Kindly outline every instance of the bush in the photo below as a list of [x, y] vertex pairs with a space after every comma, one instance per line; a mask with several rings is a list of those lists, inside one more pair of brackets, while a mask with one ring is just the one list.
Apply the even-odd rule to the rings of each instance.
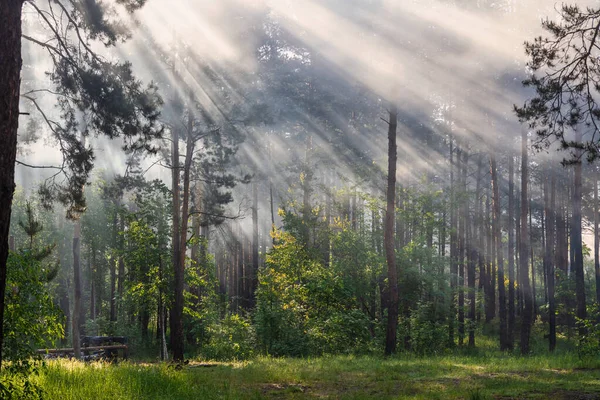
[[219, 360], [234, 360], [248, 359], [254, 354], [255, 340], [254, 330], [249, 321], [236, 314], [228, 314], [224, 319], [209, 326], [207, 332], [209, 338], [207, 343], [202, 349], [202, 354], [205, 358]]
[[319, 354], [362, 353], [367, 352], [372, 339], [369, 330], [370, 321], [366, 315], [358, 310], [351, 310], [347, 311], [335, 312], [322, 321], [316, 321], [308, 332], [309, 339], [311, 343], [311, 349]]
[[597, 303], [588, 307], [588, 312], [589, 318], [577, 321], [577, 325], [585, 331], [584, 335], [579, 336], [577, 343], [577, 352], [580, 359], [597, 358], [600, 354], [600, 308]]
[[432, 317], [434, 305], [427, 302], [418, 303], [416, 308], [411, 314], [409, 321], [408, 330], [402, 326], [402, 320], [400, 321], [401, 325], [398, 333], [408, 333], [410, 340], [410, 349], [414, 352], [421, 355], [427, 355], [436, 354], [444, 351], [448, 346], [448, 326], [446, 320], [437, 320]]

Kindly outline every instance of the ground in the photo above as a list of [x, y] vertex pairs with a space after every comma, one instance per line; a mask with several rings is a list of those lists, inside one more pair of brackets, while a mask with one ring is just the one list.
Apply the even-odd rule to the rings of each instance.
[[560, 354], [523, 357], [492, 352], [475, 352], [471, 354], [454, 354], [423, 357], [400, 355], [389, 359], [373, 356], [337, 356], [301, 359], [284, 359], [260, 358], [251, 361], [226, 363], [192, 362], [181, 369], [158, 363], [124, 363], [113, 365], [101, 363], [85, 364], [65, 360], [51, 362], [38, 378], [50, 399], [92, 399], [96, 400], [165, 399], [417, 399], [600, 399], [600, 358], [581, 360], [573, 351]]

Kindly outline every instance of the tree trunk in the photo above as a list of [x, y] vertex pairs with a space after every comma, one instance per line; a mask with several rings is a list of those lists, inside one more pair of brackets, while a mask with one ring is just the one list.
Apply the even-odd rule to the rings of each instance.
[[258, 186], [257, 182], [253, 182], [252, 193], [253, 198], [252, 217], [253, 232], [252, 233], [252, 255], [251, 268], [248, 285], [249, 284], [248, 292], [249, 296], [249, 307], [253, 309], [256, 303], [256, 298], [255, 294], [258, 283], [259, 255], [259, 248], [258, 250], [259, 243], [258, 220]]
[[527, 187], [528, 176], [527, 131], [523, 128], [522, 137], [522, 157], [521, 180], [521, 210], [520, 208], [521, 240], [519, 261], [520, 263], [520, 277], [522, 289], [523, 302], [523, 306], [521, 330], [521, 341], [520, 346], [521, 352], [524, 356], [529, 353], [529, 343], [532, 320], [533, 305], [529, 280], [528, 255], [529, 247], [529, 239], [527, 215], [528, 209], [528, 185]]
[[175, 283], [174, 290], [174, 301], [170, 319], [171, 331], [171, 344], [174, 361], [179, 362], [183, 361], [183, 349], [184, 343], [183, 326], [182, 321], [184, 300], [183, 296], [184, 280], [184, 270], [181, 261], [181, 257], [180, 234], [181, 230], [180, 221], [180, 191], [179, 184], [180, 180], [179, 153], [179, 137], [177, 129], [172, 129], [172, 198], [173, 230], [172, 235], [174, 279]]
[[600, 238], [599, 225], [598, 184], [598, 177], [596, 172], [594, 175], [594, 207], [593, 205], [594, 213], [594, 259], [595, 271], [596, 293], [596, 300], [599, 305], [600, 303]]
[[92, 244], [90, 253], [91, 251], [90, 258], [86, 261], [88, 261], [88, 271], [90, 282], [89, 281], [90, 287], [90, 319], [95, 320], [96, 316], [96, 286], [96, 275], [94, 271], [96, 267], [96, 255], [95, 257], [96, 252], [94, 247]]
[[544, 206], [546, 238], [544, 258], [544, 265], [546, 272], [548, 304], [549, 304], [549, 352], [554, 351], [556, 344], [556, 318], [555, 291], [553, 255], [554, 247], [554, 217], [555, 195], [555, 174], [549, 173], [551, 177], [551, 188], [548, 187], [548, 177], [544, 181]]
[[[275, 215], [274, 206], [273, 185], [271, 176], [269, 173], [269, 182], [268, 180], [269, 188], [270, 211], [271, 221], [271, 230], [272, 237], [271, 241], [274, 246], [275, 242], [274, 234], [275, 230]], [[269, 143], [269, 160], [271, 161], [272, 158], [271, 153], [271, 143]]]
[[[111, 322], [115, 322], [117, 318], [116, 313], [116, 265], [115, 261], [111, 256], [110, 265], [110, 314], [109, 318]], [[117, 209], [115, 208], [115, 213], [113, 217], [113, 243], [115, 249], [118, 243], [118, 219]]]
[[20, 81], [20, 75], [22, 63], [21, 52], [21, 15], [23, 0], [1, 0], [0, 5], [0, 55], [0, 77], [0, 136], [0, 197], [0, 367], [2, 362], [3, 324], [4, 306], [9, 245], [9, 234], [12, 200], [15, 187], [14, 179], [19, 111]]
[[451, 290], [450, 303], [450, 317], [448, 321], [448, 342], [450, 346], [454, 346], [455, 342], [455, 323], [457, 310], [456, 309], [456, 293], [458, 272], [457, 257], [458, 259], [457, 248], [457, 234], [456, 229], [457, 215], [456, 188], [454, 174], [455, 165], [454, 158], [453, 140], [451, 137], [449, 146], [450, 174], [450, 258], [450, 286]]
[[[584, 269], [582, 239], [582, 217], [581, 213], [582, 203], [582, 163], [580, 159], [575, 165], [574, 174], [573, 199], [572, 200], [573, 207], [572, 224], [572, 242], [571, 247], [574, 253], [573, 263], [573, 267], [575, 275], [576, 285], [576, 292], [577, 310], [576, 315], [579, 320], [584, 320], [587, 318], [585, 288]], [[576, 142], [582, 143], [582, 136], [581, 129], [576, 129]], [[585, 330], [582, 324], [579, 330], [580, 335], [585, 335]]]
[[74, 303], [72, 319], [72, 338], [75, 358], [80, 359], [81, 355], [80, 348], [81, 300], [81, 288], [80, 265], [80, 244], [81, 224], [79, 220], [77, 220], [74, 227], [73, 248], [73, 266], [74, 288]]
[[530, 252], [531, 278], [531, 285], [533, 310], [532, 321], [535, 321], [538, 312], [537, 308], [536, 275], [535, 270], [534, 255], [534, 251], [532, 243], [533, 232], [532, 215], [533, 214], [532, 207], [532, 199], [530, 193], [529, 202], [529, 224], [530, 244], [529, 248]]
[[466, 227], [468, 210], [468, 201], [466, 197], [467, 189], [467, 169], [468, 155], [467, 150], [463, 149], [457, 154], [458, 170], [460, 174], [461, 186], [460, 188], [462, 200], [460, 204], [460, 217], [458, 227], [458, 258], [457, 262], [458, 270], [458, 323], [458, 337], [460, 346], [464, 345], [465, 327], [465, 310], [464, 306], [465, 300], [464, 296], [465, 278]]
[[[555, 267], [561, 270], [564, 274], [566, 276], [568, 268], [568, 241], [567, 239], [568, 235], [566, 227], [566, 222], [565, 209], [563, 208], [564, 192], [564, 186], [559, 192], [559, 197], [557, 203], [557, 212], [555, 216], [556, 222], [556, 240], [555, 263]], [[564, 184], [563, 178], [559, 184]]]
[[515, 316], [515, 234], [514, 230], [515, 210], [514, 185], [514, 158], [512, 154], [509, 157], [509, 164], [508, 168], [509, 180], [508, 221], [508, 272], [509, 276], [508, 299], [507, 332], [509, 349], [514, 348]]
[[482, 216], [481, 203], [479, 198], [479, 194], [481, 190], [482, 164], [482, 157], [479, 157], [477, 165], [475, 208], [476, 215], [474, 224], [469, 224], [470, 228], [469, 233], [469, 239], [468, 282], [468, 291], [469, 309], [468, 316], [469, 320], [468, 337], [469, 335], [468, 343], [469, 347], [475, 347], [476, 308], [476, 290], [475, 286], [476, 274], [476, 263], [481, 250], [475, 242], [477, 227], [481, 222]]
[[498, 301], [499, 305], [498, 309], [500, 326], [499, 339], [501, 351], [505, 351], [511, 348], [508, 340], [507, 325], [506, 297], [504, 280], [504, 266], [502, 242], [501, 229], [501, 211], [497, 167], [495, 155], [492, 153], [490, 156], [490, 166], [493, 195], [493, 237], [496, 249], [498, 281]]
[[[124, 260], [125, 242], [124, 237], [122, 234], [119, 239], [119, 245], [118, 268], [118, 280], [117, 287], [119, 298], [123, 298], [124, 291], [125, 275], [125, 265]], [[124, 233], [125, 227], [125, 222], [123, 213], [121, 213], [120, 218], [120, 231]], [[122, 309], [122, 306], [118, 307]]]
[[489, 324], [495, 316], [495, 295], [493, 263], [494, 255], [494, 249], [491, 231], [490, 216], [491, 216], [490, 197], [490, 191], [488, 186], [486, 198], [486, 208], [484, 224], [484, 235], [486, 243], [485, 272], [484, 282], [485, 304], [485, 322]]
[[398, 287], [398, 279], [396, 265], [394, 238], [395, 191], [396, 181], [397, 148], [396, 141], [397, 117], [397, 111], [395, 106], [391, 106], [389, 114], [388, 141], [388, 161], [387, 204], [385, 222], [385, 233], [384, 237], [388, 277], [388, 316], [386, 334], [385, 355], [390, 355], [396, 352], [398, 316], [398, 304], [399, 300]]

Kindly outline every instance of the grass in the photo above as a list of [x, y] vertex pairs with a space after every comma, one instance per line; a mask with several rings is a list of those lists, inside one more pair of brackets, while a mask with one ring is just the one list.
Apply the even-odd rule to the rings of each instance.
[[320, 398], [343, 399], [547, 399], [600, 399], [600, 360], [580, 361], [575, 353], [522, 357], [491, 351], [481, 351], [468, 354], [457, 353], [423, 358], [407, 355], [402, 355], [387, 359], [369, 356], [338, 356], [302, 359], [282, 359], [262, 358], [245, 362], [200, 364], [193, 363], [179, 371], [171, 366], [156, 363], [86, 364], [66, 360], [50, 362], [38, 378], [49, 399], [92, 399], [96, 400], [163, 399], [311, 399]]

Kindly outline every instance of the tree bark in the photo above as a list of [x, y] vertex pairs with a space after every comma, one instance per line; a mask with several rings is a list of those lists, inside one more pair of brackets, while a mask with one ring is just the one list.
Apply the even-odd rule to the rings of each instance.
[[556, 316], [554, 270], [554, 236], [554, 217], [555, 195], [555, 177], [551, 172], [551, 184], [549, 189], [548, 178], [544, 179], [544, 206], [546, 238], [544, 258], [544, 265], [546, 272], [546, 276], [547, 292], [549, 308], [549, 352], [554, 351], [556, 344]]
[[465, 329], [465, 292], [464, 290], [465, 284], [466, 235], [466, 228], [468, 209], [468, 201], [466, 196], [467, 190], [467, 171], [468, 153], [464, 148], [457, 154], [460, 177], [460, 187], [462, 200], [460, 204], [460, 217], [458, 227], [458, 258], [457, 262], [458, 270], [458, 333], [459, 344], [461, 347], [464, 343]]
[[180, 180], [179, 161], [179, 135], [177, 129], [172, 129], [172, 216], [173, 220], [172, 235], [174, 279], [175, 283], [174, 290], [174, 301], [170, 319], [171, 331], [171, 344], [174, 361], [179, 362], [183, 361], [183, 350], [184, 342], [182, 318], [183, 318], [183, 302], [184, 270], [181, 264], [180, 248], [180, 191], [179, 184]]
[[385, 231], [384, 240], [387, 264], [388, 280], [388, 313], [385, 348], [385, 355], [390, 355], [396, 352], [399, 295], [398, 292], [398, 279], [396, 265], [394, 231], [395, 199], [396, 174], [397, 152], [396, 136], [397, 124], [397, 112], [396, 107], [392, 105], [389, 112], [388, 141], [388, 161], [387, 204], [385, 222]]
[[[109, 320], [114, 323], [117, 319], [116, 312], [116, 260], [111, 257], [110, 264], [110, 311]], [[118, 242], [118, 215], [116, 207], [115, 207], [113, 219], [113, 245], [116, 250]]]
[[534, 251], [532, 243], [533, 229], [532, 216], [533, 212], [532, 205], [532, 198], [530, 192], [529, 203], [529, 216], [528, 214], [529, 221], [530, 247], [529, 245], [530, 255], [531, 277], [532, 305], [532, 321], [535, 321], [538, 312], [537, 308], [536, 275], [535, 270], [534, 255]]
[[72, 319], [72, 338], [75, 358], [80, 359], [81, 355], [80, 348], [81, 300], [81, 288], [80, 265], [80, 244], [81, 224], [79, 220], [77, 220], [74, 227], [73, 248], [73, 266], [74, 288], [74, 303]]
[[507, 328], [508, 344], [511, 350], [514, 346], [515, 320], [515, 234], [514, 230], [515, 210], [514, 185], [514, 158], [512, 154], [509, 154], [509, 161], [508, 170], [509, 178], [508, 223], [508, 270], [509, 280], [508, 295]]
[[457, 211], [456, 192], [454, 170], [455, 168], [454, 157], [453, 138], [451, 138], [449, 147], [450, 173], [450, 259], [450, 286], [451, 290], [450, 305], [450, 315], [448, 329], [448, 342], [450, 346], [455, 346], [455, 324], [457, 313], [456, 307], [457, 299], [456, 293], [458, 273], [458, 267], [457, 260], [458, 256], [457, 235], [456, 227], [457, 223]]
[[0, 184], [0, 367], [2, 362], [3, 324], [4, 306], [9, 245], [9, 234], [12, 200], [15, 187], [14, 179], [18, 129], [20, 84], [20, 74], [22, 65], [21, 50], [21, 15], [23, 0], [1, 0], [0, 5], [0, 74], [0, 134]]
[[594, 213], [594, 261], [595, 271], [596, 293], [596, 300], [599, 305], [600, 303], [600, 243], [599, 220], [598, 187], [598, 176], [596, 172], [594, 175], [594, 207], [593, 205]]
[[[575, 275], [577, 310], [576, 315], [579, 320], [583, 320], [587, 319], [585, 288], [583, 255], [582, 236], [582, 217], [581, 213], [582, 203], [582, 163], [580, 159], [575, 165], [574, 172], [574, 180], [572, 204], [573, 204], [572, 227], [572, 242], [571, 246], [574, 254], [573, 263], [573, 267]], [[582, 143], [582, 136], [581, 129], [576, 129], [576, 142]], [[585, 328], [581, 325], [579, 331], [580, 335], [585, 335]], [[582, 152], [578, 150], [581, 156]]]
[[469, 240], [468, 279], [468, 293], [469, 307], [468, 316], [469, 320], [468, 337], [468, 343], [469, 347], [475, 347], [476, 306], [476, 290], [475, 286], [476, 274], [476, 263], [479, 257], [481, 250], [475, 242], [475, 238], [478, 224], [480, 224], [482, 218], [481, 203], [479, 198], [479, 194], [481, 190], [482, 164], [482, 157], [479, 157], [477, 164], [477, 172], [475, 198], [475, 210], [476, 214], [474, 223], [469, 225]]
[[527, 140], [527, 131], [523, 128], [522, 137], [522, 157], [521, 180], [521, 199], [520, 216], [521, 240], [519, 261], [520, 263], [520, 277], [522, 289], [523, 303], [523, 307], [521, 329], [521, 338], [520, 349], [522, 354], [525, 355], [529, 353], [529, 343], [531, 328], [533, 307], [530, 284], [528, 262], [529, 242], [528, 223], [527, 219], [528, 215], [528, 163]]
[[495, 156], [492, 152], [490, 156], [490, 166], [493, 195], [493, 237], [496, 249], [498, 281], [498, 299], [499, 305], [498, 309], [500, 326], [499, 336], [500, 347], [501, 351], [505, 351], [511, 348], [508, 340], [507, 323], [506, 298], [504, 280], [504, 266], [501, 231], [501, 213], [497, 165]]
[[256, 298], [255, 294], [258, 283], [259, 255], [259, 242], [258, 219], [258, 183], [253, 181], [252, 194], [253, 198], [252, 215], [252, 223], [253, 227], [252, 238], [252, 254], [251, 269], [249, 279], [249, 287], [248, 291], [249, 297], [249, 307], [253, 309], [256, 303]]

